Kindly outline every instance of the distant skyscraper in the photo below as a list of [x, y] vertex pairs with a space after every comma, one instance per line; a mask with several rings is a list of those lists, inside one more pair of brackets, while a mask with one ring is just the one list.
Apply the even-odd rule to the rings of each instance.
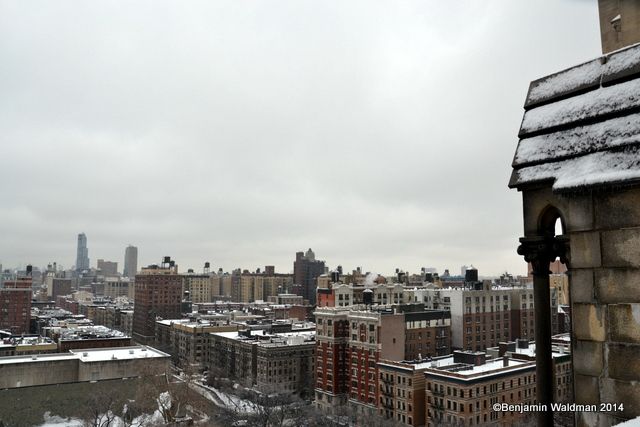
[[126, 248], [125, 253], [124, 268], [123, 275], [127, 277], [134, 278], [137, 273], [137, 267], [138, 249], [134, 246], [130, 245]]
[[310, 248], [306, 253], [300, 252], [296, 252], [296, 259], [294, 262], [294, 284], [299, 286], [295, 287], [296, 292], [309, 302], [312, 306], [316, 304], [316, 299], [317, 277], [324, 274], [325, 265], [324, 261], [316, 261], [314, 252]]
[[76, 270], [79, 271], [87, 270], [90, 268], [90, 264], [88, 254], [87, 239], [86, 234], [82, 233], [78, 235], [77, 251], [76, 266]]

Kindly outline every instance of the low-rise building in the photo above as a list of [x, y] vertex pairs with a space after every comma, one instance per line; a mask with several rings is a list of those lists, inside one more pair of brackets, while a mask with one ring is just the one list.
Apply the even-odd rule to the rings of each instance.
[[134, 377], [142, 375], [156, 375], [168, 372], [169, 368], [169, 355], [149, 347], [135, 346], [100, 349], [88, 349], [52, 354], [0, 357], [0, 389], [7, 389], [89, 381], [98, 381]]

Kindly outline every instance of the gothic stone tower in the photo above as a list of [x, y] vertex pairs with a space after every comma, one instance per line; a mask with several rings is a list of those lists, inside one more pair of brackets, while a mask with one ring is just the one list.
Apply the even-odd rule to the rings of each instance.
[[[579, 404], [622, 403], [624, 409], [612, 408], [603, 412], [576, 412], [576, 425], [608, 426], [620, 421], [640, 416], [640, 45], [635, 45], [535, 81], [530, 84], [509, 186], [523, 193], [524, 233], [518, 252], [533, 264], [536, 319], [548, 319], [548, 262], [560, 257], [568, 262], [571, 290], [573, 379], [575, 402]], [[537, 358], [537, 402], [548, 403], [553, 395], [553, 374], [551, 369], [548, 325], [542, 323], [536, 332]], [[541, 413], [538, 425], [550, 425], [551, 413]], [[561, 220], [563, 235], [555, 235], [554, 227], [557, 220]]]

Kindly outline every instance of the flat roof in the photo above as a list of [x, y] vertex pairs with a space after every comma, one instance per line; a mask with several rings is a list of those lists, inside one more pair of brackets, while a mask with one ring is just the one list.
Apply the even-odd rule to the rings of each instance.
[[109, 348], [73, 350], [67, 353], [61, 353], [15, 356], [0, 357], [0, 365], [14, 364], [19, 363], [34, 363], [50, 361], [71, 360], [79, 360], [86, 363], [114, 360], [126, 360], [146, 358], [168, 358], [170, 355], [148, 346], [133, 346], [129, 347], [119, 347]]
[[119, 347], [99, 349], [85, 349], [71, 350], [70, 353], [80, 357], [81, 362], [89, 362], [113, 360], [119, 359], [124, 360], [150, 358], [159, 358], [170, 357], [170, 355], [154, 348], [146, 346], [133, 346], [129, 347]]

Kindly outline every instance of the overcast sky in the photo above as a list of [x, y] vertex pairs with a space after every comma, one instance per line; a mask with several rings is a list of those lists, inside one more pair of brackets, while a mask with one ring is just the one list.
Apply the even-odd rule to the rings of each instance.
[[208, 260], [215, 269], [254, 268], [272, 264], [281, 272], [291, 271], [295, 252], [311, 248], [332, 267], [390, 273], [396, 267], [415, 272], [424, 266], [459, 271], [460, 265], [473, 263], [483, 275], [526, 272], [524, 262], [515, 252], [522, 231], [521, 194], [507, 188], [528, 82], [601, 54], [596, 1], [571, 0], [519, 1], [258, 1], [29, 2], [0, 0], [0, 261], [5, 268], [32, 263], [41, 267], [54, 260], [68, 268], [75, 263], [77, 233], [86, 232], [92, 267], [100, 257], [122, 263], [126, 244], [139, 246], [139, 266], [160, 261], [162, 255], [171, 255], [182, 268], [199, 268]]

